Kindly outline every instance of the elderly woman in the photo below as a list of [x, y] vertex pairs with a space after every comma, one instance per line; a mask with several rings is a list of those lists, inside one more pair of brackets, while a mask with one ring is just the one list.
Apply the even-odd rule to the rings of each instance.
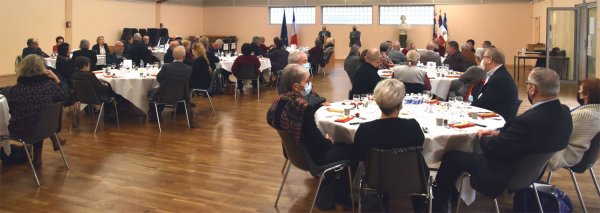
[[349, 53], [344, 62], [344, 68], [347, 73], [349, 78], [352, 84], [352, 79], [353, 79], [358, 69], [361, 65], [361, 59], [359, 53], [359, 49], [360, 47], [356, 45], [352, 45]]
[[550, 160], [547, 167], [553, 171], [558, 169], [572, 167], [580, 162], [585, 152], [589, 149], [592, 138], [600, 132], [600, 78], [591, 79], [583, 80], [578, 91], [577, 100], [582, 105], [571, 111], [573, 126], [573, 130], [567, 146], [564, 150], [557, 152]]
[[[422, 146], [425, 138], [420, 126], [416, 120], [399, 118], [399, 115], [406, 92], [403, 83], [395, 79], [386, 79], [378, 83], [374, 91], [374, 99], [382, 112], [381, 117], [377, 120], [361, 124], [357, 130], [355, 135], [354, 142], [356, 150], [356, 159], [365, 162], [369, 151], [374, 148], [381, 149], [388, 149], [414, 147], [418, 147]], [[416, 196], [412, 198], [415, 212], [420, 212], [424, 209], [425, 203], [423, 198]], [[387, 206], [388, 197], [384, 195], [384, 206]]]
[[277, 79], [279, 74], [288, 63], [288, 59], [289, 53], [285, 48], [283, 45], [282, 41], [277, 37], [274, 38], [274, 43], [276, 47], [270, 50], [269, 51], [268, 56], [270, 60], [272, 65], [271, 70], [272, 75], [271, 73], [269, 84], [271, 86], [275, 86], [276, 79]]
[[185, 49], [186, 55], [185, 53], [185, 58], [183, 62], [188, 65], [192, 66], [194, 60], [193, 55], [191, 51], [192, 46], [192, 42], [188, 40], [183, 40], [182, 43], [182, 45]]
[[[240, 69], [243, 67], [247, 66], [251, 67], [255, 71], [257, 75], [260, 75], [261, 73], [259, 69], [260, 67], [260, 62], [257, 56], [251, 55], [252, 51], [252, 45], [247, 43], [243, 43], [241, 50], [243, 55], [237, 57], [234, 62], [231, 69], [233, 75], [237, 77]], [[243, 85], [243, 80], [237, 80], [238, 88], [241, 94], [245, 93], [243, 89], [244, 83]], [[258, 89], [257, 80], [252, 80], [252, 85], [255, 90]]]
[[209, 64], [209, 60], [207, 56], [207, 53], [202, 43], [198, 42], [198, 43], [193, 44], [192, 50], [193, 58], [194, 58], [192, 66], [192, 72], [189, 83], [189, 87], [192, 89], [208, 89], [210, 85], [212, 69]]
[[421, 93], [425, 90], [431, 90], [431, 85], [426, 71], [422, 70], [416, 66], [420, 56], [418, 52], [414, 50], [412, 50], [407, 53], [406, 58], [407, 56], [408, 66], [403, 66], [395, 70], [392, 77], [405, 83], [406, 88], [406, 92], [411, 93]]
[[[314, 108], [310, 107], [308, 101], [303, 97], [307, 94], [311, 92], [312, 84], [311, 84], [309, 71], [305, 69], [302, 65], [294, 64], [289, 64], [283, 71], [281, 78], [281, 82], [286, 89], [286, 92], [278, 97], [274, 102], [267, 113], [267, 122], [274, 128], [288, 133], [294, 136], [296, 142], [303, 145], [316, 165], [324, 165], [342, 160], [352, 160], [353, 147], [346, 143], [334, 143], [328, 135], [323, 135], [317, 127], [314, 115]], [[326, 210], [334, 208], [335, 203], [350, 204], [350, 200], [348, 187], [348, 183], [342, 183], [348, 179], [346, 178], [335, 179], [328, 176], [317, 197], [316, 204], [319, 209]], [[342, 176], [348, 173], [343, 171]], [[335, 193], [335, 199], [332, 197]]]
[[81, 49], [74, 52], [73, 53], [73, 58], [76, 58], [80, 56], [84, 56], [88, 58], [90, 60], [92, 71], [94, 70], [98, 70], [96, 69], [97, 59], [97, 55], [95, 51], [89, 49], [90, 47], [90, 43], [88, 40], [84, 39], [81, 39], [79, 47]]
[[107, 44], [105, 42], [104, 36], [98, 36], [96, 40], [97, 42], [92, 48], [93, 51], [96, 52], [97, 55], [106, 55], [110, 54], [109, 52], [109, 48]]
[[378, 68], [381, 69], [388, 69], [394, 66], [395, 65], [392, 60], [388, 55], [388, 53], [390, 49], [390, 43], [389, 43], [385, 41], [380, 43], [380, 48], [381, 56], [380, 56]]
[[325, 43], [325, 46], [323, 52], [323, 66], [328, 63], [331, 55], [333, 54], [334, 50], [334, 42], [333, 38], [328, 38]]
[[[60, 87], [60, 80], [54, 73], [46, 69], [44, 59], [37, 55], [32, 54], [24, 58], [22, 62], [18, 65], [16, 69], [18, 77], [17, 83], [10, 91], [7, 97], [9, 108], [9, 112], [11, 116], [8, 128], [11, 136], [18, 138], [24, 138], [32, 134], [36, 123], [41, 111], [49, 104], [63, 101], [65, 96]], [[40, 141], [33, 144], [33, 166], [39, 169], [42, 163], [42, 151], [43, 143]], [[58, 148], [57, 143], [52, 136], [56, 151]], [[63, 139], [61, 143], [67, 142]]]
[[308, 52], [309, 56], [308, 60], [309, 60], [311, 66], [310, 71], [311, 75], [317, 74], [319, 66], [323, 65], [324, 64], [323, 55], [323, 49], [321, 40], [317, 39], [315, 39], [315, 46], [311, 48]]

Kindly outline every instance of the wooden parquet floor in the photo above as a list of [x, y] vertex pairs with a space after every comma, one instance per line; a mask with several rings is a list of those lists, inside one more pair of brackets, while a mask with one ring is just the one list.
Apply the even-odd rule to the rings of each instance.
[[[292, 168], [277, 209], [272, 207], [282, 179], [280, 172], [283, 162], [280, 140], [276, 133], [266, 122], [266, 111], [276, 96], [274, 88], [261, 88], [261, 99], [257, 100], [255, 94], [248, 88], [246, 94], [236, 100], [230, 95], [220, 95], [213, 99], [218, 114], [213, 117], [207, 98], [194, 98], [196, 105], [193, 109], [200, 117], [200, 129], [187, 129], [184, 116], [178, 115], [175, 126], [168, 110], [163, 115], [163, 132], [159, 133], [157, 123], [145, 123], [139, 118], [122, 118], [120, 129], [114, 124], [106, 124], [94, 137], [91, 117], [82, 117], [80, 127], [69, 132], [70, 118], [68, 113], [64, 114], [62, 137], [69, 139], [64, 149], [71, 166], [71, 171], [66, 171], [59, 154], [53, 151], [49, 142], [45, 142], [43, 167], [39, 172], [41, 188], [36, 189], [28, 165], [0, 167], [0, 212], [307, 212], [310, 207], [317, 181], [305, 172]], [[314, 89], [332, 102], [346, 98], [350, 83], [340, 61], [336, 61], [335, 70], [325, 78], [321, 75], [314, 77]], [[589, 174], [577, 175], [589, 212], [600, 212], [600, 201]], [[561, 171], [554, 174], [553, 181], [570, 196], [578, 212], [582, 212], [568, 172]], [[471, 207], [462, 207], [461, 212], [493, 212], [492, 200], [479, 195], [476, 201]], [[575, 106], [575, 85], [564, 85], [562, 100], [570, 106]], [[393, 211], [411, 212], [410, 203], [407, 199], [395, 202]], [[503, 212], [510, 211], [512, 207], [512, 196], [503, 196], [499, 201]], [[521, 112], [529, 108], [523, 83], [519, 83], [520, 96], [524, 101]], [[0, 85], [14, 85], [15, 77], [1, 77]]]

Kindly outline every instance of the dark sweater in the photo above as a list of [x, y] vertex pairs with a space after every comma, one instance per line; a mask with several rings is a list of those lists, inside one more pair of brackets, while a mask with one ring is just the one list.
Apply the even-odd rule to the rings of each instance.
[[237, 77], [237, 76], [240, 66], [249, 66], [254, 65], [256, 74], [260, 76], [260, 71], [259, 69], [261, 64], [257, 56], [249, 55], [243, 55], [236, 58], [233, 65], [232, 66], [232, 74]]
[[353, 81], [352, 94], [362, 94], [373, 93], [374, 88], [381, 79], [377, 72], [379, 70], [372, 65], [368, 63], [363, 63], [354, 76]]
[[205, 89], [209, 88], [210, 84], [211, 78], [209, 70], [209, 65], [205, 59], [201, 57], [199, 57], [193, 61], [192, 67], [192, 71], [190, 80], [189, 87], [195, 89]]
[[416, 120], [412, 119], [391, 118], [387, 119], [381, 119], [361, 124], [357, 130], [355, 135], [354, 142], [356, 149], [356, 156], [358, 160], [365, 161], [369, 150], [373, 148], [384, 149], [403, 148], [407, 147], [422, 146], [425, 138], [420, 126]]

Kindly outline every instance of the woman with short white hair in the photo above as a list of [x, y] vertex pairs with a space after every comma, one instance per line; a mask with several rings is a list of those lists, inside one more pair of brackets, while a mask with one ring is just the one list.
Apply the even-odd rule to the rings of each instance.
[[417, 64], [420, 59], [420, 54], [415, 50], [410, 50], [406, 55], [408, 63], [408, 66], [402, 66], [394, 71], [393, 78], [399, 80], [405, 84], [405, 88], [407, 93], [421, 93], [425, 90], [430, 90], [431, 88], [430, 82], [427, 76], [427, 72], [417, 67]]
[[[419, 124], [416, 120], [399, 118], [399, 114], [402, 107], [403, 100], [406, 94], [403, 83], [395, 79], [386, 79], [378, 83], [374, 90], [374, 99], [382, 112], [381, 117], [377, 120], [361, 124], [357, 130], [355, 135], [354, 142], [357, 154], [356, 159], [360, 161], [366, 162], [367, 154], [370, 149], [388, 149], [414, 147], [422, 147], [424, 140], [424, 135]], [[425, 199], [415, 195], [412, 199], [413, 205], [414, 212], [423, 212], [425, 209]], [[384, 198], [384, 205], [387, 205], [387, 198]]]

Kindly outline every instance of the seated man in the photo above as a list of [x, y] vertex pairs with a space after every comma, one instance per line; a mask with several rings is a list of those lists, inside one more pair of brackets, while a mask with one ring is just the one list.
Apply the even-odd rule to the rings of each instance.
[[480, 144], [483, 153], [469, 153], [458, 151], [452, 151], [445, 153], [433, 189], [434, 198], [433, 207], [433, 212], [447, 212], [451, 195], [456, 192], [455, 182], [464, 171], [471, 174], [470, 185], [479, 192], [491, 198], [495, 198], [504, 191], [511, 176], [520, 174], [514, 174], [517, 164], [523, 157], [531, 154], [556, 152], [565, 148], [572, 132], [572, 121], [568, 107], [562, 105], [558, 98], [560, 87], [560, 79], [554, 70], [542, 68], [534, 68], [527, 79], [527, 95], [533, 107], [512, 120], [508, 121], [501, 131], [489, 130], [480, 130], [478, 136], [483, 139]]
[[115, 47], [113, 53], [106, 56], [106, 64], [109, 65], [114, 64], [118, 66], [120, 64], [126, 59], [129, 57], [128, 55], [124, 54], [124, 45], [121, 41], [117, 41], [115, 44]]
[[151, 42], [150, 44], [150, 40], [149, 36], [145, 35], [147, 36], [143, 36], [143, 43], [146, 48], [151, 48], [152, 46]]
[[436, 63], [436, 67], [443, 65], [442, 64], [441, 58], [439, 54], [434, 52], [434, 51], [436, 47], [434, 43], [433, 42], [429, 42], [426, 47], [427, 51], [421, 54], [420, 57], [420, 62], [424, 64], [425, 65], [427, 65], [428, 62], [434, 62]]
[[467, 70], [469, 67], [478, 65], [476, 63], [476, 61], [474, 51], [470, 51], [473, 49], [471, 45], [468, 43], [464, 43], [466, 44], [461, 45], [461, 55], [464, 61], [464, 70]]
[[394, 62], [392, 60], [387, 54], [390, 49], [390, 45], [389, 43], [384, 41], [380, 43], [380, 53], [381, 55], [379, 60], [378, 69], [388, 69], [394, 66]]
[[24, 58], [27, 56], [31, 54], [35, 54], [40, 56], [43, 57], [49, 57], [49, 55], [48, 55], [42, 51], [39, 47], [38, 39], [34, 38], [29, 38], [27, 41], [27, 47], [23, 49], [21, 57]]
[[448, 64], [450, 69], [455, 71], [464, 72], [465, 70], [464, 66], [465, 63], [460, 52], [459, 51], [459, 47], [457, 42], [455, 41], [449, 41], [448, 44], [447, 50], [448, 54], [446, 58], [443, 63], [444, 64]]
[[[74, 64], [76, 71], [71, 74], [71, 80], [75, 81], [76, 80], [85, 81], [94, 88], [97, 94], [99, 99], [104, 102], [107, 102], [114, 98], [116, 99], [118, 95], [114, 92], [108, 82], [99, 80], [93, 72], [90, 72], [91, 68], [91, 62], [87, 57], [83, 56], [79, 56], [74, 59]], [[113, 104], [104, 104], [105, 109], [104, 118], [105, 122], [109, 122], [115, 119], [115, 109]], [[121, 99], [121, 97], [118, 98]]]
[[[183, 63], [185, 56], [185, 48], [182, 46], [177, 46], [173, 51], [174, 60], [173, 63], [163, 65], [156, 77], [156, 79], [159, 83], [164, 82], [171, 80], [182, 80], [189, 81], [192, 73], [192, 67], [188, 65]], [[154, 100], [156, 100], [159, 96], [159, 88], [155, 88], [148, 92], [148, 96]], [[150, 105], [149, 121], [156, 121], [156, 112], [153, 104]], [[164, 106], [158, 106], [158, 115], [160, 116]]]
[[488, 48], [484, 54], [484, 61], [483, 59], [484, 68], [488, 76], [481, 91], [481, 93], [478, 99], [472, 103], [472, 105], [493, 111], [503, 116], [505, 120], [511, 120], [515, 115], [516, 111], [514, 111], [518, 102], [518, 97], [517, 88], [512, 78], [504, 65], [503, 65], [505, 61], [504, 54], [497, 49], [493, 48]]
[[177, 41], [172, 41], [169, 43], [169, 47], [166, 52], [164, 56], [164, 63], [172, 63], [174, 61], [173, 54], [173, 49], [178, 46], [180, 46], [179, 42]]
[[400, 43], [399, 41], [393, 41], [391, 50], [388, 53], [389, 58], [391, 59], [394, 64], [402, 64], [407, 62], [405, 55], [401, 52], [401, 48]]
[[365, 61], [362, 65], [357, 71], [356, 75], [354, 77], [352, 86], [351, 94], [362, 94], [373, 93], [374, 88], [381, 79], [378, 74], [378, 70], [377, 66], [379, 65], [381, 55], [379, 50], [373, 48], [369, 49], [365, 57]]

